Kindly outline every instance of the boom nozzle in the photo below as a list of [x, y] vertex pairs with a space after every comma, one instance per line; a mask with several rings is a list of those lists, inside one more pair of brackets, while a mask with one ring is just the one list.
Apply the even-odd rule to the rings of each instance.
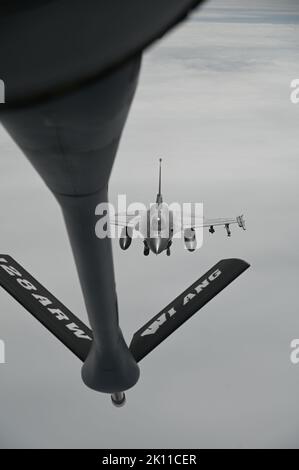
[[118, 393], [113, 393], [111, 396], [111, 398], [113, 405], [117, 407], [121, 407], [125, 405], [126, 401], [126, 396], [124, 392], [116, 392]]

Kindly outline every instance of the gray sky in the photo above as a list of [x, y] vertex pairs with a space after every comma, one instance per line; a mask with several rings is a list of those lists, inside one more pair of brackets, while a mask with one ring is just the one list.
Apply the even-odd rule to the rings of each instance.
[[[141, 363], [141, 380], [128, 395], [128, 405], [121, 409], [113, 408], [106, 397], [86, 389], [80, 378], [80, 362], [59, 344], [5, 292], [0, 292], [1, 312], [0, 338], [6, 341], [7, 365], [0, 365], [0, 404], [1, 408], [0, 447], [96, 447], [101, 448], [170, 447], [299, 447], [299, 367], [289, 363], [290, 341], [299, 337], [297, 289], [299, 256], [298, 251], [298, 130], [299, 106], [290, 103], [290, 81], [299, 77], [298, 57], [299, 7], [297, 1], [214, 1], [209, 2], [189, 20], [149, 50], [145, 56], [139, 86], [114, 167], [110, 188], [111, 199], [115, 202], [117, 193], [127, 193], [129, 201], [153, 202], [157, 189], [157, 157], [164, 156], [163, 193], [167, 202], [203, 202], [205, 215], [219, 217], [245, 213], [248, 227], [246, 232], [234, 228], [231, 239], [227, 239], [222, 228], [213, 236], [205, 235], [203, 248], [192, 255], [185, 251], [180, 240], [175, 241], [172, 256], [143, 257], [141, 241], [136, 240], [128, 252], [122, 252], [115, 241], [114, 252], [121, 325], [128, 342], [134, 331], [221, 258], [240, 257], [253, 264], [250, 269]], [[35, 172], [4, 131], [0, 128], [0, 226], [1, 253], [11, 254], [72, 310], [86, 320], [82, 297], [58, 206]]]

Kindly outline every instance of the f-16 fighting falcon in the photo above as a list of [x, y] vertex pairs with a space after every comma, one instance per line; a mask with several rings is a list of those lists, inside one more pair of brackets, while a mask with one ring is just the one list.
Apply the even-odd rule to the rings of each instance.
[[143, 252], [146, 257], [151, 252], [157, 255], [165, 251], [168, 257], [171, 253], [170, 249], [174, 238], [177, 235], [183, 234], [185, 248], [190, 252], [194, 252], [197, 247], [196, 230], [201, 228], [208, 227], [211, 234], [215, 232], [215, 226], [224, 226], [229, 238], [231, 235], [230, 224], [236, 224], [244, 230], [246, 230], [244, 216], [240, 215], [234, 218], [217, 218], [205, 219], [194, 214], [186, 215], [180, 211], [172, 210], [168, 204], [164, 203], [161, 190], [161, 167], [162, 159], [159, 159], [159, 178], [158, 193], [156, 197], [156, 203], [151, 205], [149, 209], [135, 213], [116, 214], [111, 221], [112, 224], [123, 227], [120, 238], [120, 246], [123, 250], [127, 250], [130, 246], [135, 232], [137, 232], [143, 237], [144, 250]]

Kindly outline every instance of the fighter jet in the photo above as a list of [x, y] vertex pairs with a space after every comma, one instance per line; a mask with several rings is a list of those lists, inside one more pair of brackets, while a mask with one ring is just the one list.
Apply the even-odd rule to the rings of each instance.
[[215, 233], [215, 226], [224, 226], [229, 238], [231, 235], [230, 225], [236, 224], [244, 230], [246, 230], [244, 216], [240, 215], [234, 218], [213, 218], [207, 219], [195, 214], [186, 214], [182, 211], [172, 210], [168, 204], [163, 202], [163, 198], [161, 188], [161, 168], [162, 160], [160, 157], [159, 162], [159, 180], [158, 191], [155, 203], [150, 205], [149, 209], [135, 213], [119, 213], [110, 221], [114, 225], [123, 227], [120, 236], [119, 243], [122, 250], [127, 250], [130, 246], [136, 232], [143, 238], [144, 249], [143, 252], [146, 257], [151, 252], [157, 255], [165, 251], [169, 257], [174, 237], [183, 234], [184, 243], [187, 251], [194, 252], [197, 247], [196, 230], [208, 227], [211, 234]]

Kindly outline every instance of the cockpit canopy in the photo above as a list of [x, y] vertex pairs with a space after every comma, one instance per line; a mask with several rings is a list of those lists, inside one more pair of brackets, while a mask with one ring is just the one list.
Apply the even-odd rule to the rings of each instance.
[[169, 236], [169, 210], [167, 204], [162, 204], [160, 205], [156, 204], [151, 207], [149, 214], [149, 224], [150, 236]]

